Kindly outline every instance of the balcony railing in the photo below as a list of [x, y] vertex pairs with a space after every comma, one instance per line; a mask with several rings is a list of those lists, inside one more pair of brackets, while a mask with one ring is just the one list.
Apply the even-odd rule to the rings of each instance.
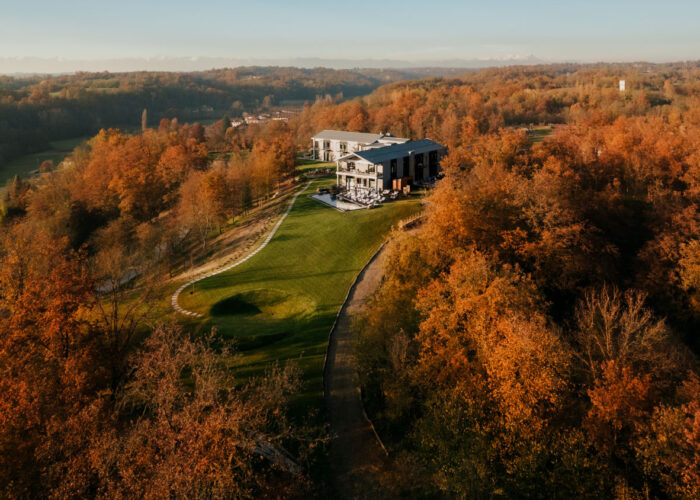
[[340, 168], [337, 170], [337, 174], [342, 175], [351, 175], [366, 178], [371, 178], [375, 179], [379, 177], [376, 171], [368, 172], [355, 169], [344, 169]]

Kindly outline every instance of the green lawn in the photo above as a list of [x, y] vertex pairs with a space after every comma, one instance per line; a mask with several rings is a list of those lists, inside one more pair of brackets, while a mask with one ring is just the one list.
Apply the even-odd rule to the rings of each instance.
[[296, 168], [297, 172], [302, 173], [306, 171], [325, 168], [331, 168], [335, 169], [336, 165], [335, 162], [321, 162], [313, 160], [297, 159], [296, 164]]
[[533, 143], [537, 143], [541, 142], [553, 132], [552, 127], [548, 126], [538, 127], [532, 129], [530, 133], [530, 137]]
[[205, 330], [214, 325], [225, 338], [236, 341], [240, 355], [235, 369], [242, 378], [261, 374], [268, 364], [278, 360], [298, 359], [305, 374], [305, 390], [296, 403], [297, 412], [322, 408], [322, 368], [330, 328], [353, 280], [384, 240], [393, 225], [421, 209], [418, 197], [386, 204], [374, 209], [342, 213], [307, 196], [320, 185], [331, 185], [333, 180], [326, 178], [314, 182], [297, 200], [293, 209], [268, 245], [252, 259], [229, 271], [197, 283], [180, 294], [180, 304], [185, 308], [206, 315], [199, 325]]
[[0, 186], [16, 175], [26, 178], [37, 173], [39, 167], [44, 160], [52, 160], [54, 165], [58, 165], [61, 161], [73, 151], [73, 149], [83, 143], [89, 137], [79, 137], [70, 139], [55, 141], [51, 142], [51, 149], [42, 152], [26, 155], [15, 159], [3, 165], [0, 165]]

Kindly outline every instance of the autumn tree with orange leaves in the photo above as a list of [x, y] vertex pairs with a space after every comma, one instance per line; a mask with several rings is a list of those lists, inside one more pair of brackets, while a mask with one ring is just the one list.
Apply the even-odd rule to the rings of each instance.
[[[283, 413], [289, 396], [299, 388], [299, 373], [292, 365], [271, 368], [265, 376], [240, 387], [223, 364], [233, 354], [213, 347], [221, 342], [213, 334], [201, 341], [192, 341], [179, 328], [159, 325], [136, 351], [135, 339], [120, 338], [120, 349], [114, 349], [114, 332], [109, 321], [101, 322], [103, 301], [83, 254], [71, 251], [66, 242], [53, 240], [45, 233], [31, 233], [15, 226], [0, 248], [0, 491], [7, 497], [35, 497], [50, 493], [58, 497], [110, 497], [143, 496], [210, 497], [295, 496], [311, 490], [305, 473], [308, 456], [318, 439], [315, 434], [290, 424]], [[292, 471], [286, 461], [274, 461], [260, 451], [261, 447], [278, 448], [280, 456], [290, 456], [284, 447], [293, 444], [296, 462]], [[120, 369], [116, 385], [113, 369]]]
[[[501, 494], [507, 496], [628, 496], [644, 495], [695, 498], [698, 494], [698, 387], [697, 288], [698, 180], [695, 174], [700, 125], [690, 120], [681, 130], [671, 118], [620, 118], [609, 124], [599, 119], [562, 129], [535, 146], [523, 132], [505, 131], [476, 138], [470, 145], [454, 149], [442, 164], [446, 176], [428, 198], [426, 222], [411, 234], [396, 234], [388, 250], [386, 277], [365, 316], [358, 347], [358, 363], [368, 407], [397, 457], [385, 480], [386, 491], [398, 497], [418, 488], [427, 494], [474, 497]], [[402, 473], [409, 467], [415, 471], [410, 477]]]

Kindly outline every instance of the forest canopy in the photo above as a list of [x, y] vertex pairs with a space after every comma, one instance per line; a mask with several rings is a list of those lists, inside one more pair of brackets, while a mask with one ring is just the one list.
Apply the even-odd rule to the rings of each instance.
[[[425, 211], [416, 228], [391, 234], [382, 283], [359, 322], [356, 357], [365, 406], [389, 452], [389, 465], [378, 478], [385, 497], [698, 498], [700, 473], [700, 66], [696, 63], [660, 65], [559, 65], [482, 70], [454, 78], [429, 78], [381, 85], [356, 73], [328, 76], [325, 84], [312, 83], [313, 70], [221, 70], [199, 75], [74, 75], [44, 82], [4, 80], [3, 106], [37, 121], [61, 116], [62, 103], [83, 102], [65, 90], [74, 81], [86, 102], [128, 98], [127, 85], [162, 108], [137, 101], [135, 121], [146, 106], [154, 116], [137, 133], [105, 127], [56, 169], [48, 168], [34, 179], [12, 179], [0, 200], [0, 496], [25, 497], [51, 490], [58, 496], [154, 496], [166, 484], [173, 496], [253, 497], [323, 495], [323, 459], [312, 453], [322, 431], [311, 432], [287, 418], [289, 400], [303, 382], [295, 365], [271, 365], [262, 378], [244, 382], [221, 361], [230, 348], [213, 332], [195, 337], [183, 325], [163, 324], [149, 306], [168, 301], [151, 284], [182, 270], [189, 254], [207, 255], [211, 238], [302, 180], [296, 162], [315, 132], [327, 128], [431, 138], [448, 146], [440, 180], [424, 196]], [[252, 101], [279, 85], [280, 95], [344, 92], [343, 98], [311, 98], [290, 121], [235, 127], [225, 118], [206, 126], [168, 115], [197, 104], [201, 83], [223, 107], [232, 104], [227, 88], [248, 88]], [[292, 449], [312, 474], [292, 475], [254, 453], [261, 441]], [[173, 102], [159, 99], [179, 86], [185, 89]], [[340, 90], [346, 76], [354, 91]]]

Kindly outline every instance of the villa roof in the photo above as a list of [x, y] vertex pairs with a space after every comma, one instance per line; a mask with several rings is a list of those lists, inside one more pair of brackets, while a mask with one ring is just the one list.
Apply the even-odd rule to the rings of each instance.
[[336, 140], [369, 144], [380, 140], [403, 141], [407, 141], [407, 139], [399, 138], [389, 134], [378, 134], [332, 130], [323, 130], [314, 136], [313, 139], [330, 140]]
[[411, 141], [399, 144], [394, 144], [383, 147], [354, 152], [352, 154], [374, 164], [401, 157], [442, 149], [444, 147], [428, 138], [416, 141]]
[[377, 134], [352, 132], [333, 130], [323, 130], [314, 136], [314, 139], [349, 141], [354, 142], [371, 143], [376, 141], [382, 137], [382, 134]]

